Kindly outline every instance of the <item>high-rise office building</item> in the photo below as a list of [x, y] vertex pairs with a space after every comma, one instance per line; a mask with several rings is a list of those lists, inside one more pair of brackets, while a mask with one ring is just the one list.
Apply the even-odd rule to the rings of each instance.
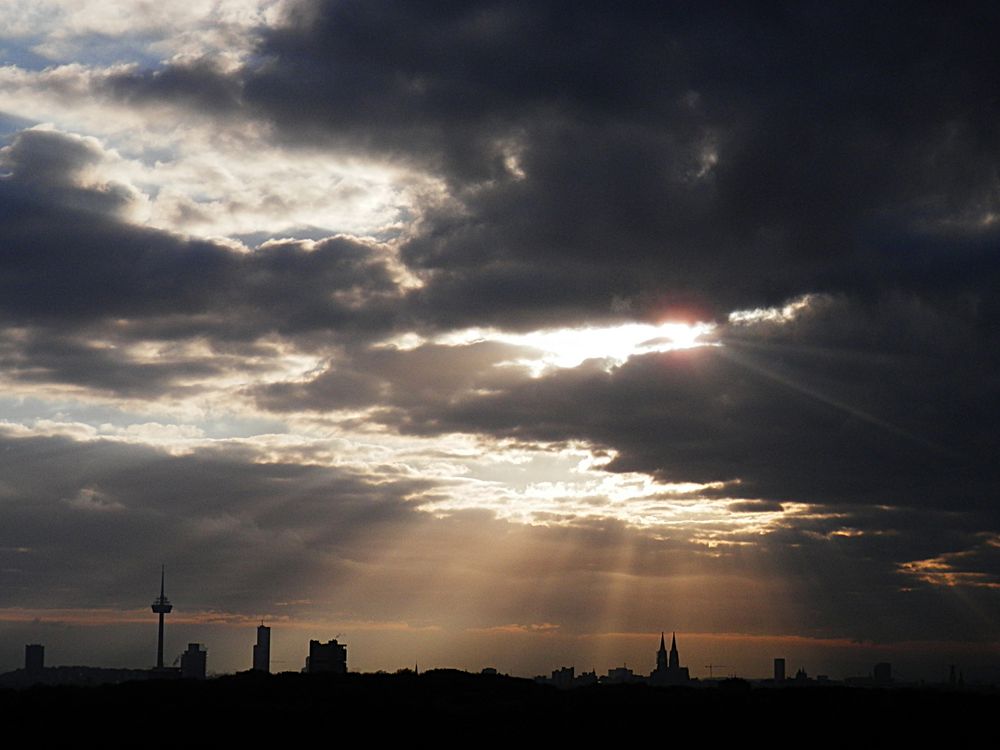
[[205, 679], [206, 675], [207, 659], [207, 651], [201, 647], [199, 643], [188, 643], [188, 649], [181, 655], [181, 675], [183, 678], [198, 679]]
[[775, 682], [782, 682], [786, 679], [785, 672], [785, 658], [774, 658], [774, 667], [773, 678]]
[[270, 628], [262, 623], [257, 629], [257, 641], [253, 648], [253, 670], [269, 673], [270, 644]]
[[25, 646], [25, 671], [34, 675], [40, 674], [44, 668], [44, 646], [39, 644], [29, 644]]
[[309, 653], [306, 664], [306, 671], [310, 673], [330, 673], [347, 674], [347, 652], [346, 645], [338, 643], [336, 638], [325, 644], [315, 640], [310, 640]]
[[571, 666], [569, 667], [562, 667], [551, 672], [551, 684], [560, 689], [567, 689], [572, 687], [575, 679], [575, 668]]
[[881, 685], [888, 685], [893, 682], [891, 664], [887, 662], [882, 662], [875, 665], [873, 671], [873, 679], [876, 684]]

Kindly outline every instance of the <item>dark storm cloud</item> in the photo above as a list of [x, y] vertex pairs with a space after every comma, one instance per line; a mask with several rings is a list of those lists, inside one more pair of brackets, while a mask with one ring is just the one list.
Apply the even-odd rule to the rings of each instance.
[[180, 355], [153, 362], [136, 362], [116, 347], [90, 343], [84, 338], [61, 336], [52, 332], [34, 329], [29, 332], [19, 331], [13, 335], [0, 334], [0, 355], [3, 361], [3, 371], [6, 376], [23, 383], [71, 383], [83, 385], [91, 389], [129, 396], [153, 396], [161, 394], [180, 380], [199, 381], [225, 373], [228, 369], [248, 366], [242, 359], [226, 359], [221, 357], [201, 358]]
[[[981, 586], [951, 587], [940, 579], [932, 582], [904, 572], [899, 562], [914, 559], [914, 553], [932, 549], [954, 549], [962, 559], [968, 557], [970, 570], [979, 582], [997, 583], [1000, 570], [996, 557], [973, 559], [981, 543], [974, 533], [961, 534], [952, 527], [953, 518], [907, 511], [911, 518], [902, 520], [899, 528], [893, 527], [894, 518], [867, 519], [878, 529], [855, 536], [838, 529], [827, 537], [796, 529], [770, 536], [761, 552], [752, 551], [743, 557], [742, 564], [755, 565], [766, 574], [778, 575], [780, 571], [794, 571], [783, 594], [806, 605], [795, 614], [805, 631], [828, 636], [841, 636], [880, 643], [897, 641], [904, 632], [906, 639], [991, 640], [996, 607], [995, 592]], [[865, 513], [860, 512], [860, 525], [865, 526]]]
[[[268, 333], [297, 334], [322, 331], [351, 336], [387, 330], [398, 313], [399, 291], [387, 252], [376, 247], [342, 236], [311, 243], [291, 241], [272, 242], [245, 254], [213, 242], [188, 238], [131, 224], [124, 217], [135, 195], [119, 184], [82, 184], [82, 171], [101, 158], [97, 147], [86, 141], [54, 132], [23, 131], [2, 152], [0, 196], [0, 306], [8, 326], [73, 328], [92, 338], [181, 338], [202, 335], [220, 340], [253, 340]], [[101, 355], [110, 366], [116, 354], [108, 350]]]
[[[812, 291], [949, 290], [983, 289], [997, 274], [995, 222], [1000, 148], [1000, 64], [993, 50], [997, 8], [986, 4], [953, 7], [929, 3], [752, 6], [511, 2], [301, 2], [282, 28], [266, 30], [256, 56], [238, 75], [176, 69], [126, 75], [109, 83], [118, 96], [183, 102], [219, 89], [241, 89], [244, 113], [274, 122], [279, 138], [409, 163], [445, 176], [459, 207], [428, 210], [422, 230], [402, 250], [410, 266], [427, 272], [429, 285], [412, 299], [421, 316], [445, 326], [481, 322], [523, 326], [609, 315], [616, 299], [631, 300], [633, 314], [714, 314]], [[231, 111], [233, 96], [209, 94], [220, 111]]]
[[[997, 263], [998, 68], [988, 6], [952, 10], [935, 4], [818, 6], [681, 8], [639, 5], [613, 10], [602, 3], [299, 3], [285, 27], [269, 30], [246, 68], [229, 76], [207, 66], [177, 67], [108, 79], [114, 94], [134, 101], [221, 102], [215, 109], [230, 112], [240, 91], [244, 113], [273, 122], [283, 139], [401, 160], [445, 176], [455, 202], [428, 209], [401, 256], [427, 285], [403, 296], [383, 263], [363, 244], [334, 239], [310, 252], [290, 241], [242, 257], [215, 245], [125, 226], [105, 213], [66, 208], [100, 191], [70, 187], [54, 208], [18, 169], [36, 136], [25, 133], [10, 154], [9, 284], [3, 298], [13, 318], [135, 316], [176, 322], [178, 335], [210, 330], [215, 338], [254, 338], [263, 332], [374, 331], [490, 322], [526, 326], [607, 315], [647, 315], [670, 309], [717, 316], [737, 306], [783, 301], [796, 294], [832, 289], [848, 301], [774, 334], [728, 332], [724, 349], [634, 359], [611, 374], [590, 366], [529, 382], [470, 361], [478, 375], [446, 378], [411, 400], [396, 364], [422, 356], [452, 362], [449, 348], [379, 354], [357, 347], [313, 381], [258, 389], [260, 402], [273, 409], [381, 405], [381, 419], [405, 431], [428, 433], [456, 430], [540, 440], [585, 439], [620, 451], [612, 469], [639, 469], [677, 480], [740, 479], [747, 498], [980, 505], [997, 479], [986, 463], [994, 377]], [[44, 185], [58, 185], [82, 158], [75, 151], [38, 170]], [[815, 352], [840, 347], [850, 354], [841, 359]]]
[[4, 606], [131, 606], [123, 596], [165, 561], [189, 590], [187, 608], [231, 608], [235, 611], [268, 610], [275, 602], [309, 595], [318, 570], [335, 582], [344, 558], [365, 558], [365, 540], [404, 522], [412, 513], [406, 502], [408, 495], [426, 488], [427, 482], [286, 462], [261, 462], [255, 451], [233, 445], [204, 449], [193, 455], [173, 455], [148, 447], [100, 440], [83, 442], [61, 437], [28, 438], [0, 434], [0, 547], [5, 573], [2, 586]]
[[125, 73], [112, 76], [105, 85], [109, 94], [137, 106], [156, 104], [165, 100], [182, 103], [187, 106], [202, 111], [222, 114], [236, 111], [240, 103], [240, 83], [225, 75], [208, 60], [197, 60], [192, 62], [177, 64], [150, 73], [140, 72]]
[[[144, 446], [3, 434], [0, 438], [0, 556], [4, 607], [107, 607], [133, 609], [145, 606], [160, 562], [167, 563], [170, 591], [179, 611], [282, 612], [278, 602], [312, 599], [291, 609], [308, 619], [331, 610], [356, 618], [479, 627], [522, 621], [559, 623], [569, 633], [604, 632], [615, 623], [653, 632], [667, 616], [680, 630], [695, 630], [706, 621], [723, 631], [780, 633], [793, 606], [801, 634], [859, 638], [991, 638], [993, 631], [981, 616], [990, 607], [986, 589], [972, 587], [961, 596], [898, 569], [898, 562], [952, 553], [955, 567], [990, 582], [1000, 571], [981, 535], [928, 513], [856, 508], [838, 518], [803, 518], [763, 538], [754, 533], [732, 537], [745, 545], [710, 550], [685, 538], [683, 528], [650, 534], [611, 521], [552, 528], [506, 523], [483, 513], [460, 513], [441, 520], [413, 510], [411, 497], [430, 488], [428, 482], [285, 462], [265, 462], [249, 447], [223, 445], [191, 455], [173, 455]], [[765, 606], [731, 606], [752, 596]], [[850, 522], [859, 536], [837, 536]], [[618, 601], [610, 625], [607, 601]]]
[[407, 409], [438, 408], [442, 402], [459, 395], [475, 391], [493, 392], [516, 386], [526, 375], [524, 368], [498, 366], [537, 352], [531, 348], [493, 342], [480, 342], [465, 346], [424, 345], [411, 350], [400, 350], [393, 348], [373, 348], [351, 351], [348, 357], [331, 362], [321, 374], [304, 383], [281, 383], [254, 388], [254, 394], [262, 407], [278, 411], [301, 410], [306, 411], [377, 406]]
[[728, 507], [733, 513], [760, 513], [781, 512], [783, 509], [783, 505], [775, 501], [769, 501], [752, 500], [746, 501], [732, 502]]
[[[671, 482], [740, 482], [718, 491], [750, 499], [841, 504], [864, 503], [951, 509], [992, 508], [1000, 478], [991, 451], [998, 411], [996, 334], [978, 306], [966, 300], [945, 310], [909, 296], [889, 296], [876, 303], [839, 298], [815, 298], [789, 323], [732, 324], [722, 331], [721, 346], [637, 356], [608, 372], [598, 360], [530, 379], [523, 369], [496, 366], [517, 356], [501, 346], [425, 347], [410, 351], [383, 350], [358, 355], [351, 366], [335, 366], [306, 384], [270, 387], [258, 394], [262, 405], [275, 409], [324, 409], [340, 407], [357, 390], [347, 387], [364, 374], [372, 391], [362, 395], [383, 408], [372, 416], [404, 432], [426, 435], [456, 431], [535, 441], [584, 440], [619, 452], [608, 470], [648, 472]], [[434, 380], [427, 362], [437, 362], [445, 373], [462, 372]]]
[[0, 159], [4, 203], [2, 216], [6, 224], [14, 224], [23, 210], [25, 219], [36, 219], [29, 229], [39, 229], [43, 224], [29, 208], [36, 203], [58, 206], [83, 215], [91, 214], [115, 216], [121, 214], [135, 196], [122, 185], [106, 184], [93, 189], [81, 188], [78, 181], [80, 173], [100, 160], [101, 154], [96, 144], [90, 141], [44, 130], [27, 130], [16, 134], [9, 145], [4, 146]]
[[[998, 413], [996, 334], [983, 307], [968, 299], [945, 306], [928, 304], [913, 296], [891, 295], [877, 302], [815, 297], [792, 321], [731, 324], [720, 333], [721, 346], [636, 357], [608, 373], [598, 361], [531, 379], [519, 368], [496, 366], [525, 352], [482, 344], [465, 347], [426, 346], [410, 351], [378, 350], [332, 366], [309, 383], [262, 388], [257, 399], [265, 408], [298, 410], [342, 408], [353, 391], [344, 384], [363, 372], [380, 408], [369, 416], [404, 432], [431, 435], [457, 431], [500, 438], [561, 443], [581, 439], [619, 452], [608, 470], [649, 472], [667, 481], [730, 482], [707, 496], [748, 498], [728, 505], [732, 513], [786, 512], [767, 533], [721, 536], [721, 562], [690, 540], [688, 530], [666, 535], [669, 547], [636, 564], [640, 581], [647, 571], [666, 570], [680, 582], [688, 575], [711, 575], [730, 600], [760, 585], [760, 576], [783, 582], [757, 594], [804, 605], [795, 617], [807, 633], [879, 641], [899, 638], [990, 638], [1000, 573], [994, 542], [1000, 525], [995, 499], [1000, 480], [991, 450]], [[714, 627], [774, 632], [768, 616], [753, 608], [738, 617], [684, 591], [683, 616], [709, 616]], [[589, 627], [589, 616], [559, 599], [543, 610], [545, 618]], [[565, 569], [559, 579], [570, 589], [603, 590], [606, 582]], [[656, 629], [648, 614], [626, 602], [623, 618]], [[593, 560], [609, 539], [595, 531], [586, 560]], [[432, 362], [448, 363], [441, 381], [434, 380]], [[927, 572], [920, 562], [939, 560], [946, 567]], [[811, 503], [815, 510], [802, 514], [788, 503]], [[860, 622], [858, 612], [878, 613]], [[557, 519], [585, 529], [585, 522]], [[744, 579], [735, 570], [753, 571]]]

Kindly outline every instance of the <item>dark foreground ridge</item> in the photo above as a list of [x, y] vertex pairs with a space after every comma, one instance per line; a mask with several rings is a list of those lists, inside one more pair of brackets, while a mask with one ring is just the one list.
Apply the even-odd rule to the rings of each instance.
[[330, 740], [356, 732], [367, 738], [431, 739], [439, 744], [488, 742], [498, 737], [528, 743], [537, 738], [614, 738], [631, 743], [651, 729], [692, 737], [742, 739], [783, 737], [799, 744], [822, 746], [835, 738], [859, 747], [898, 742], [903, 739], [926, 741], [933, 736], [963, 746], [988, 729], [1000, 706], [1000, 694], [996, 690], [960, 691], [937, 689], [819, 687], [799, 690], [753, 687], [741, 680], [724, 681], [714, 688], [656, 687], [641, 685], [596, 686], [566, 692], [525, 679], [433, 669], [425, 673], [318, 675], [287, 673], [272, 675], [250, 672], [205, 681], [149, 680], [91, 687], [40, 686], [19, 690], [0, 690], [0, 715], [52, 738], [63, 734], [103, 738], [107, 745], [150, 739], [151, 729], [167, 745], [190, 739], [258, 740], [271, 737], [292, 740], [318, 731]]

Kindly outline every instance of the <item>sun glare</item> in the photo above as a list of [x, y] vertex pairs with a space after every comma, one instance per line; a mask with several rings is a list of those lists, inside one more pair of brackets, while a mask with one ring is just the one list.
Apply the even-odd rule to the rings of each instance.
[[537, 364], [562, 368], [573, 368], [590, 359], [602, 359], [613, 365], [619, 365], [635, 355], [689, 348], [711, 343], [703, 338], [715, 328], [712, 324], [702, 323], [691, 325], [680, 323], [667, 323], [655, 325], [633, 323], [613, 327], [545, 330], [522, 334], [500, 334], [497, 338], [510, 343], [532, 347], [542, 351], [541, 361]]
[[[603, 360], [607, 366], [617, 366], [637, 355], [697, 347], [719, 345], [709, 337], [715, 328], [714, 324], [701, 322], [693, 324], [669, 322], [657, 325], [634, 323], [605, 327], [545, 329], [526, 333], [511, 333], [493, 329], [469, 329], [450, 333], [435, 339], [435, 343], [456, 346], [466, 345], [481, 341], [496, 341], [537, 350], [540, 354], [519, 359], [514, 363], [529, 366], [535, 374], [550, 368], [573, 368], [588, 360]], [[400, 348], [410, 348], [418, 343], [400, 340], [391, 342]]]

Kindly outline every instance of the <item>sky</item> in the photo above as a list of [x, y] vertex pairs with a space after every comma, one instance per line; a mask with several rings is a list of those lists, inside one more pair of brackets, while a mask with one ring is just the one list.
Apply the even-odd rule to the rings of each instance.
[[369, 671], [418, 665], [537, 674], [559, 667], [652, 669], [660, 631], [674, 632], [690, 674], [767, 675], [773, 658], [840, 678], [889, 660], [900, 677], [942, 679], [956, 662], [969, 679], [1000, 680], [1000, 475], [994, 432], [1000, 416], [1000, 64], [995, 48], [999, 9], [992, 3], [658, 3], [251, 0], [22, 0], [0, 4], [0, 671], [22, 666], [24, 643], [45, 643], [47, 664], [150, 667], [155, 659], [155, 620], [149, 608], [166, 565], [168, 658], [193, 640], [206, 645], [210, 672], [248, 669], [256, 623], [271, 623], [274, 669], [300, 669], [311, 638], [347, 642], [350, 668]]

